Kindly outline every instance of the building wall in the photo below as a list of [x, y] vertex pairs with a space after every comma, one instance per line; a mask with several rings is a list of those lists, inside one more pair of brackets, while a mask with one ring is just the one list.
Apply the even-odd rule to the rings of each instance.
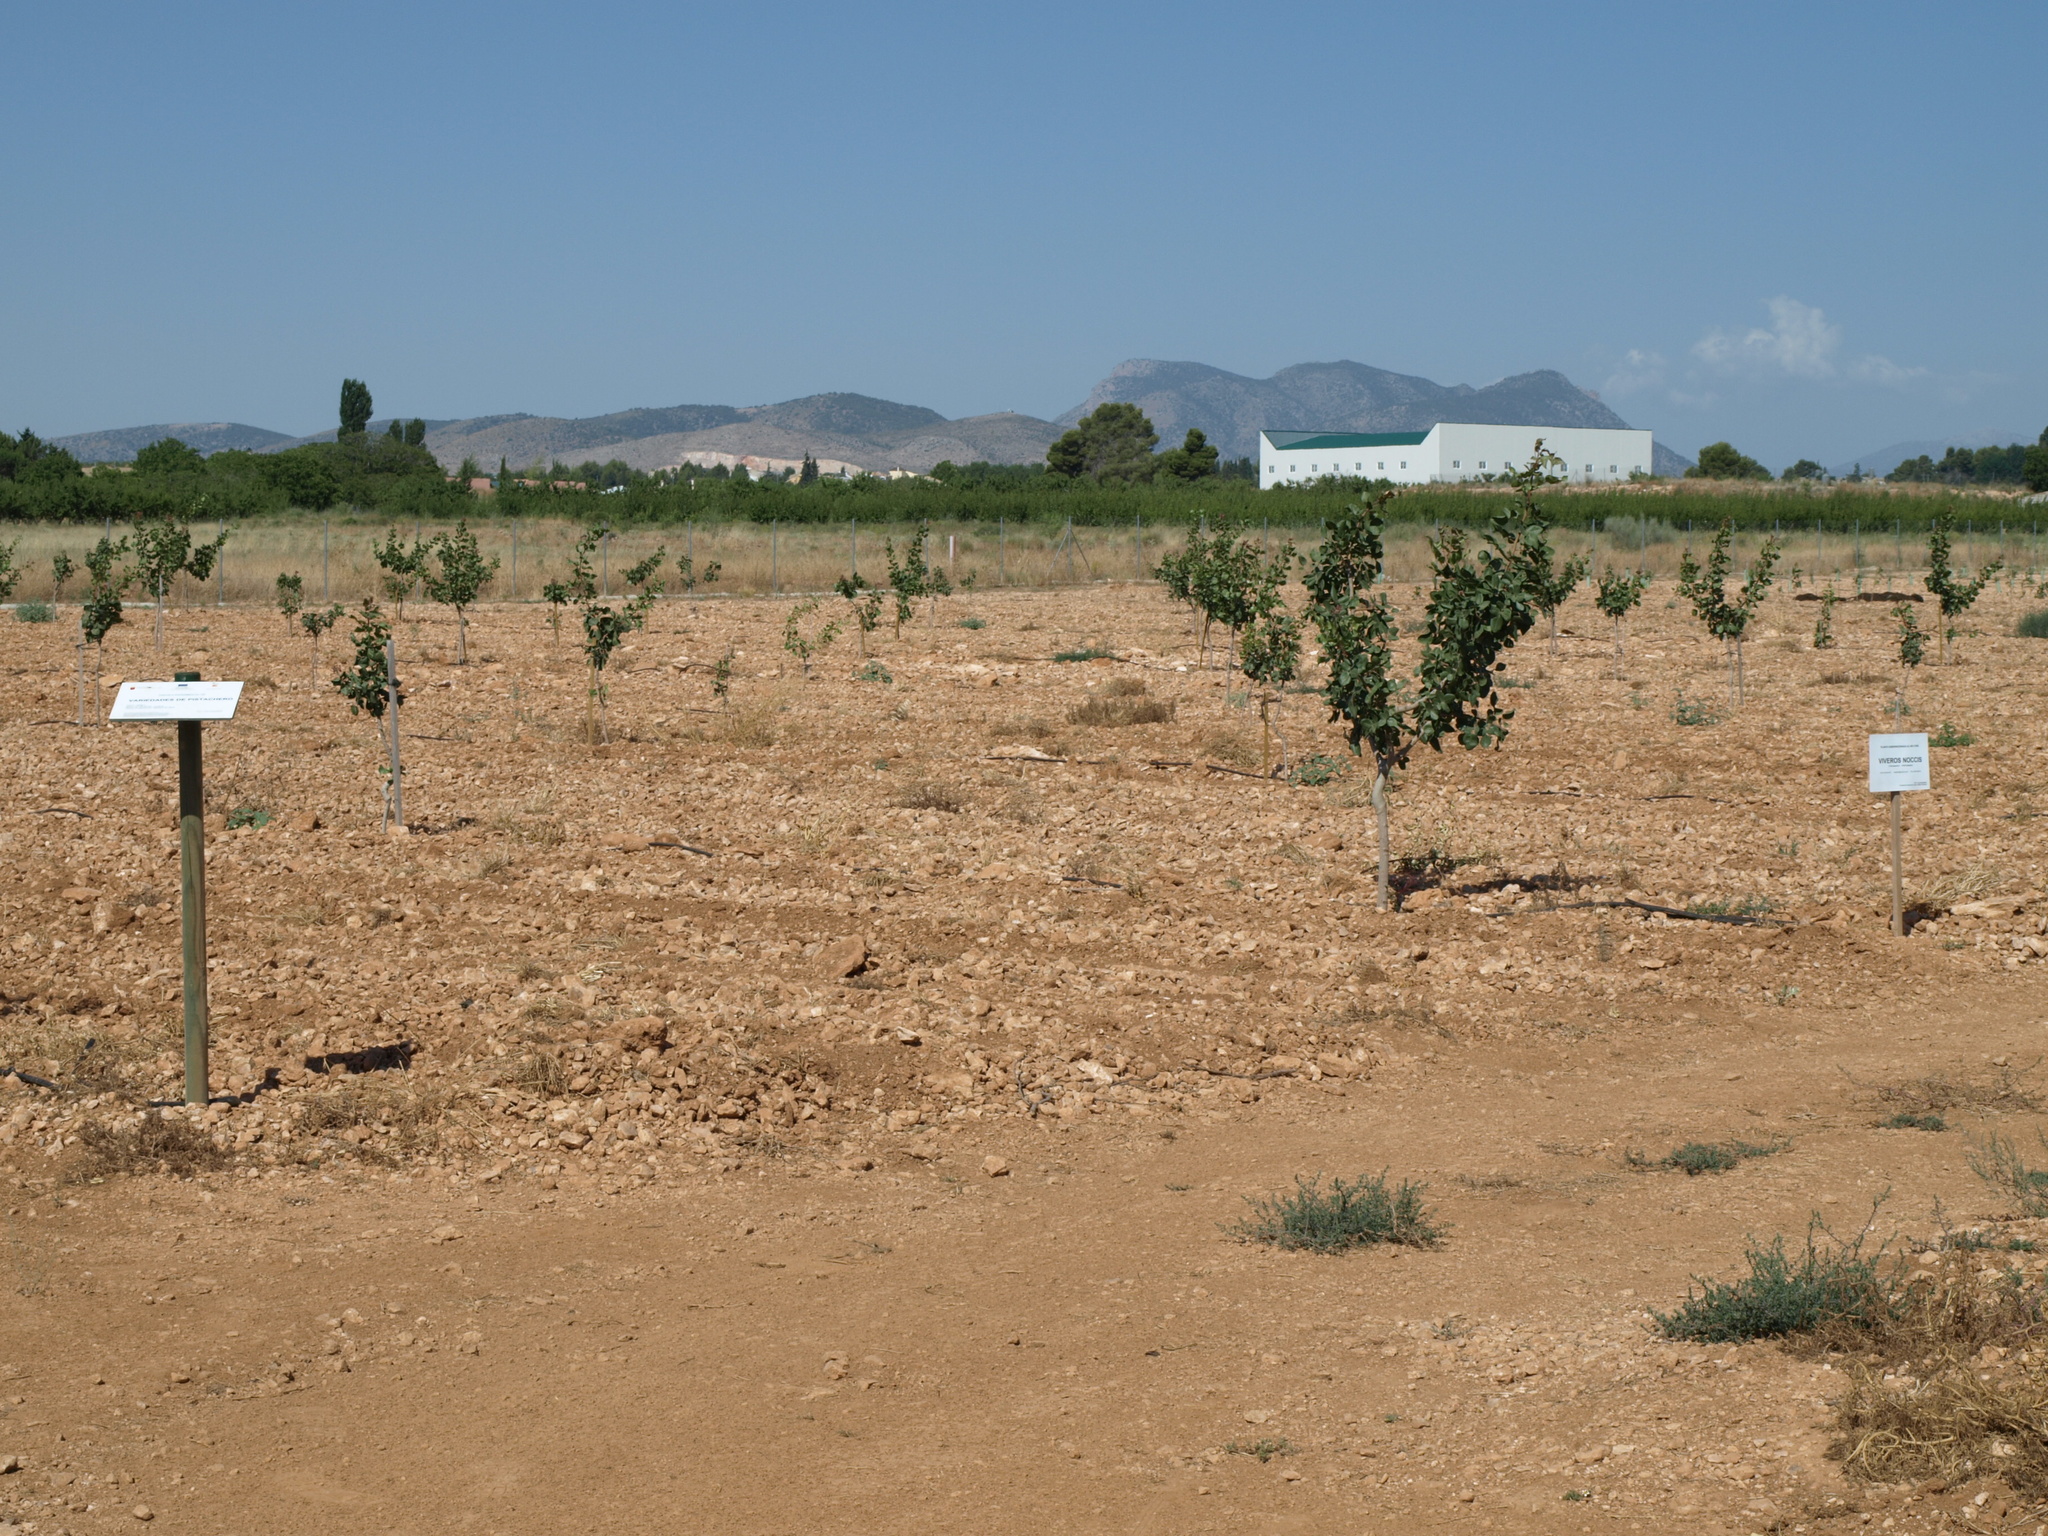
[[1565, 478], [1575, 482], [1626, 481], [1633, 472], [1650, 473], [1653, 434], [1647, 430], [1570, 428], [1451, 423], [1439, 423], [1420, 444], [1276, 448], [1263, 433], [1260, 440], [1260, 487], [1311, 482], [1329, 475], [1385, 479], [1396, 484], [1456, 482], [1498, 476], [1526, 463], [1538, 439], [1566, 461]]

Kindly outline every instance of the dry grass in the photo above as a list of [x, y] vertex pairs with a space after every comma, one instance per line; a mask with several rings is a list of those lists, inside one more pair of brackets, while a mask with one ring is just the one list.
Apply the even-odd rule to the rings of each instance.
[[1212, 735], [1202, 743], [1200, 750], [1204, 755], [1228, 766], [1250, 768], [1259, 761], [1259, 746], [1257, 740], [1248, 733], [1224, 729]]
[[501, 1079], [505, 1083], [540, 1098], [553, 1098], [566, 1092], [569, 1077], [558, 1056], [550, 1050], [534, 1050], [519, 1056], [505, 1070]]
[[183, 1177], [224, 1167], [231, 1159], [204, 1131], [185, 1119], [162, 1117], [152, 1112], [115, 1126], [90, 1121], [81, 1126], [68, 1175], [71, 1182], [81, 1183], [122, 1174], [160, 1173]]
[[1057, 734], [1057, 727], [1050, 722], [1038, 717], [1014, 717], [989, 727], [991, 739], [996, 741], [1013, 740], [1025, 740], [1044, 742]]
[[2019, 1073], [2003, 1067], [1987, 1080], [1964, 1080], [1939, 1072], [1899, 1083], [1877, 1086], [1872, 1092], [1877, 1101], [1902, 1112], [1918, 1114], [1939, 1114], [1960, 1108], [1985, 1112], [2030, 1112], [2041, 1108], [2041, 1098], [2023, 1082]]
[[890, 802], [897, 807], [914, 810], [956, 813], [962, 810], [966, 803], [964, 796], [953, 786], [936, 781], [915, 781], [905, 786]]
[[1097, 696], [1089, 698], [1069, 711], [1067, 718], [1074, 725], [1100, 727], [1120, 727], [1171, 722], [1175, 714], [1175, 704], [1140, 698]]
[[1915, 909], [1932, 913], [1944, 913], [1957, 904], [1981, 899], [2007, 887], [2011, 878], [2003, 868], [1979, 862], [1957, 872], [1942, 875], [1914, 891], [1907, 904]]
[[1111, 678], [1090, 692], [1097, 698], [1128, 698], [1144, 696], [1148, 691], [1146, 683], [1142, 679], [1134, 677]]
[[772, 702], [757, 702], [732, 710], [721, 734], [729, 745], [743, 749], [764, 749], [774, 746], [779, 738], [774, 717], [778, 710]]

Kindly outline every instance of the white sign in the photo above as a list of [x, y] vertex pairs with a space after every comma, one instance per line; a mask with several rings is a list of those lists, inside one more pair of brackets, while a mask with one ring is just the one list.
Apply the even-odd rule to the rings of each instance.
[[1873, 792], [1925, 791], [1931, 789], [1927, 734], [1884, 734], [1869, 736], [1869, 789]]
[[124, 681], [109, 712], [110, 721], [232, 720], [244, 685], [238, 681]]

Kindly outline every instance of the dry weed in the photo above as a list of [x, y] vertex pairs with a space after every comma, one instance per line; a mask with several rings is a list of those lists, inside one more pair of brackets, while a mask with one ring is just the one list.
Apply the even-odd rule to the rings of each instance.
[[916, 781], [904, 787], [892, 800], [892, 804], [905, 809], [957, 813], [963, 809], [966, 803], [958, 788], [936, 781]]
[[779, 738], [774, 718], [778, 708], [772, 703], [762, 701], [733, 710], [723, 730], [724, 739], [729, 745], [743, 749], [764, 749], [774, 746]]
[[1097, 698], [1131, 698], [1145, 695], [1148, 691], [1146, 683], [1141, 678], [1131, 677], [1111, 678], [1090, 692]]
[[990, 738], [995, 741], [1014, 740], [1046, 741], [1056, 734], [1057, 728], [1051, 723], [1039, 717], [1014, 717], [990, 727]]
[[1961, 871], [1943, 875], [1917, 889], [1909, 898], [1908, 905], [1917, 910], [1932, 913], [1944, 913], [1957, 904], [1981, 899], [2006, 887], [2011, 879], [2005, 870], [1989, 864], [1977, 863]]
[[183, 1177], [220, 1168], [230, 1160], [203, 1130], [186, 1120], [147, 1113], [118, 1126], [89, 1121], [79, 1128], [77, 1145], [67, 1175], [74, 1184], [121, 1174], [160, 1173]]
[[1880, 1103], [1914, 1114], [1937, 1114], [1954, 1109], [1969, 1109], [1984, 1112], [2030, 1112], [2041, 1108], [2041, 1098], [2022, 1081], [2020, 1074], [2009, 1068], [2001, 1068], [1988, 1080], [1962, 1080], [1940, 1072], [1894, 1084], [1880, 1085], [1871, 1092]]
[[1070, 709], [1067, 718], [1070, 723], [1081, 726], [1116, 727], [1170, 722], [1175, 716], [1175, 705], [1169, 702], [1121, 697], [1107, 697], [1095, 696]]
[[1229, 766], [1248, 768], [1257, 763], [1259, 755], [1258, 743], [1248, 733], [1232, 730], [1223, 730], [1212, 735], [1203, 743], [1200, 750], [1205, 755]]

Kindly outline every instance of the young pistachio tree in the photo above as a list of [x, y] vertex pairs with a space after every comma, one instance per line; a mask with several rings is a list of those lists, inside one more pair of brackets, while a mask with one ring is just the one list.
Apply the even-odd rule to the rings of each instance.
[[1384, 509], [1397, 493], [1390, 489], [1332, 520], [1306, 574], [1309, 609], [1329, 671], [1322, 693], [1334, 720], [1345, 721], [1353, 753], [1373, 756], [1373, 799], [1378, 835], [1378, 907], [1390, 906], [1388, 778], [1420, 744], [1440, 751], [1447, 736], [1469, 751], [1499, 745], [1514, 713], [1501, 706], [1492, 684], [1500, 656], [1535, 624], [1532, 583], [1549, 565], [1548, 524], [1534, 493], [1560, 461], [1539, 443], [1527, 466], [1509, 478], [1517, 493], [1513, 504], [1496, 512], [1468, 558], [1468, 534], [1449, 528], [1431, 541], [1432, 581], [1414, 676], [1406, 679], [1395, 674], [1396, 623], [1387, 593], [1374, 590], [1384, 570]]
[[375, 555], [378, 563], [385, 573], [381, 580], [385, 596], [396, 604], [396, 620], [403, 622], [403, 605], [426, 573], [429, 544], [416, 538], [409, 551], [401, 540], [397, 529], [394, 525], [388, 531], [385, 544], [375, 547]]
[[288, 637], [292, 631], [293, 622], [303, 608], [303, 579], [299, 573], [286, 574], [280, 573], [276, 579], [275, 602], [283, 618]]
[[179, 574], [188, 574], [203, 582], [211, 573], [227, 535], [224, 529], [210, 542], [196, 543], [188, 524], [180, 524], [166, 514], [137, 520], [134, 530], [135, 567], [133, 575], [155, 599], [154, 639], [157, 650], [163, 649], [165, 604], [168, 588]]
[[1624, 619], [1641, 601], [1650, 579], [1647, 573], [1641, 570], [1622, 572], [1611, 567], [1601, 573], [1598, 580], [1595, 601], [1600, 610], [1613, 620], [1615, 647], [1615, 676], [1618, 681], [1623, 677], [1624, 657]]
[[1925, 653], [1923, 632], [1919, 629], [1914, 611], [1910, 604], [1902, 602], [1893, 607], [1892, 614], [1898, 624], [1897, 651], [1901, 668], [1900, 687], [1894, 713], [1902, 718], [1909, 713], [1907, 702], [1907, 686], [1912, 670], [1922, 663]]
[[123, 594], [134, 579], [134, 572], [117, 570], [117, 563], [129, 548], [128, 540], [112, 541], [103, 536], [85, 558], [89, 584], [82, 604], [80, 621], [82, 642], [95, 647], [95, 669], [94, 690], [95, 714], [99, 713], [101, 700], [99, 678], [104, 672], [103, 646], [105, 637], [113, 627], [124, 622]]
[[783, 649], [798, 659], [805, 677], [810, 676], [812, 658], [829, 647], [841, 630], [842, 621], [836, 619], [825, 623], [812, 633], [805, 633], [803, 620], [819, 609], [820, 599], [810, 598], [795, 604], [786, 616], [783, 634]]
[[27, 567], [15, 565], [14, 557], [19, 540], [0, 545], [0, 603], [11, 601], [15, 588]]
[[1975, 580], [1962, 580], [1951, 566], [1953, 513], [1944, 506], [1932, 519], [1929, 537], [1929, 571], [1924, 584], [1938, 599], [1941, 617], [1937, 632], [1939, 665], [1948, 665], [1957, 631], [1954, 621], [1970, 608], [1995, 574], [2003, 568], [2003, 560], [1995, 560], [1980, 569]]
[[1238, 538], [1230, 530], [1221, 530], [1210, 541], [1196, 568], [1193, 581], [1194, 596], [1202, 615], [1204, 637], [1213, 623], [1228, 631], [1225, 652], [1225, 699], [1230, 699], [1229, 681], [1234, 665], [1239, 634], [1276, 600], [1277, 592], [1293, 562], [1293, 547], [1288, 544], [1270, 568], [1262, 561], [1259, 550], [1249, 537]]
[[53, 606], [60, 605], [62, 589], [77, 572], [78, 566], [67, 553], [60, 551], [52, 557], [51, 568]]
[[1831, 581], [1820, 595], [1819, 606], [1813, 636], [1813, 646], [1816, 651], [1836, 647], [1836, 640], [1833, 629], [1833, 610], [1840, 600]]
[[1554, 656], [1557, 652], [1557, 610], [1587, 577], [1591, 567], [1591, 555], [1582, 554], [1540, 574], [1531, 594], [1539, 612], [1546, 618], [1548, 626], [1548, 653]]
[[952, 592], [951, 584], [945, 572], [928, 561], [929, 523], [921, 522], [916, 536], [909, 541], [900, 564], [892, 542], [885, 540], [885, 557], [895, 604], [895, 635], [899, 640], [902, 626], [912, 618], [916, 601], [924, 597], [931, 598], [931, 620], [935, 623], [939, 598]]
[[1781, 553], [1776, 537], [1765, 540], [1738, 594], [1731, 600], [1724, 589], [1732, 571], [1730, 548], [1733, 523], [1725, 518], [1715, 537], [1705, 566], [1696, 563], [1689, 548], [1684, 554], [1679, 573], [1679, 593], [1688, 599], [1703, 626], [1724, 644], [1730, 668], [1729, 698], [1738, 706], [1744, 702], [1743, 642], [1762, 600], [1772, 583], [1772, 573]]
[[458, 666], [466, 665], [466, 613], [494, 578], [500, 563], [497, 558], [483, 559], [475, 535], [460, 518], [454, 531], [438, 536], [426, 550], [438, 561], [438, 571], [428, 569], [425, 553], [420, 557], [419, 570], [426, 598], [452, 607], [458, 619]]
[[598, 595], [598, 586], [588, 558], [597, 547], [600, 535], [593, 529], [576, 546], [570, 585], [576, 596], [584, 630], [583, 651], [590, 670], [586, 707], [586, 737], [594, 746], [608, 742], [608, 689], [604, 675], [609, 662], [627, 636], [643, 627], [662, 589], [656, 561], [643, 561], [626, 573], [629, 582], [642, 588], [634, 597], [616, 606]]
[[878, 627], [882, 603], [881, 592], [870, 585], [856, 573], [850, 573], [839, 578], [835, 584], [834, 591], [848, 602], [852, 621], [856, 628], [861, 658], [866, 659], [866, 636]]
[[319, 664], [319, 652], [321, 636], [335, 625], [346, 611], [343, 605], [335, 604], [325, 610], [309, 609], [298, 614], [299, 623], [311, 640], [311, 657], [310, 680], [317, 687]]
[[707, 561], [701, 568], [696, 565], [692, 556], [687, 553], [676, 560], [682, 590], [694, 597], [694, 593], [699, 582], [708, 585], [718, 583], [723, 566], [717, 561]]
[[[388, 653], [393, 629], [373, 597], [365, 596], [358, 611], [353, 630], [353, 653], [348, 666], [331, 680], [333, 687], [344, 697], [352, 715], [365, 715], [381, 727], [390, 705], [403, 703], [403, 694], [391, 672]], [[383, 810], [383, 825], [388, 826], [397, 816], [401, 802], [398, 775], [402, 775], [394, 721], [387, 765], [381, 766]]]
[[[1303, 633], [1300, 619], [1286, 608], [1275, 582], [1247, 627], [1239, 646], [1240, 665], [1247, 680], [1259, 689], [1259, 705], [1262, 728], [1261, 774], [1269, 772], [1272, 739], [1277, 735], [1271, 716], [1284, 701], [1285, 689], [1299, 674]], [[1285, 770], [1289, 754], [1282, 736], [1280, 769]]]
[[560, 624], [564, 608], [573, 601], [575, 595], [568, 583], [559, 580], [545, 583], [540, 595], [550, 606], [549, 621], [552, 629], [554, 646], [558, 651]]

